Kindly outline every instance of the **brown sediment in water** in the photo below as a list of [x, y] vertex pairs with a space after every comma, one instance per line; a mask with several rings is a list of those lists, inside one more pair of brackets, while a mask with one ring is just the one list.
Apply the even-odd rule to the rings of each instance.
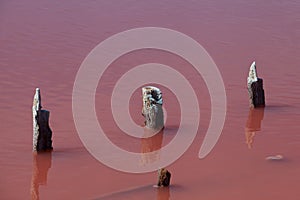
[[[93, 158], [84, 147], [76, 132], [72, 114], [72, 90], [77, 70], [86, 56], [97, 44], [113, 34], [135, 27], [153, 26], [166, 27], [180, 31], [192, 37], [204, 46], [218, 66], [224, 80], [228, 101], [226, 122], [219, 141], [209, 156], [202, 160], [197, 159], [198, 152], [210, 120], [210, 97], [204, 81], [188, 62], [173, 54], [151, 49], [132, 52], [123, 56], [112, 64], [100, 81], [95, 99], [98, 119], [112, 141], [120, 147], [136, 152], [141, 152], [146, 141], [132, 138], [121, 132], [112, 121], [110, 110], [110, 96], [115, 82], [127, 70], [139, 64], [151, 62], [162, 63], [173, 67], [186, 76], [195, 90], [199, 101], [201, 119], [197, 136], [192, 145], [180, 159], [168, 167], [172, 173], [172, 184], [170, 188], [163, 191], [148, 187], [127, 193], [125, 197], [140, 199], [189, 199], [296, 199], [300, 194], [298, 188], [300, 175], [299, 130], [299, 91], [300, 79], [298, 34], [299, 26], [296, 21], [299, 17], [300, 4], [296, 1], [272, 2], [251, 1], [247, 2], [224, 1], [174, 1], [170, 3], [159, 1], [148, 2], [142, 1], [133, 3], [129, 1], [110, 2], [96, 1], [86, 3], [61, 1], [2, 1], [0, 8], [0, 89], [1, 93], [0, 108], [1, 155], [0, 160], [0, 199], [31, 199], [31, 183], [39, 193], [40, 199], [96, 199], [101, 196], [145, 185], [155, 185], [157, 176], [156, 172], [144, 174], [129, 174], [110, 169]], [[43, 91], [44, 106], [51, 111], [51, 126], [53, 133], [53, 143], [55, 148], [51, 155], [51, 167], [46, 171], [49, 161], [42, 161], [44, 171], [47, 175], [47, 185], [39, 184], [36, 174], [36, 165], [32, 163], [32, 121], [31, 110], [33, 89], [39, 86]], [[259, 64], [259, 75], [264, 78], [264, 86], [267, 107], [252, 149], [248, 149], [245, 143], [245, 126], [249, 113], [246, 80], [249, 64], [255, 59]], [[164, 105], [169, 113], [161, 145], [165, 145], [173, 139], [179, 125], [179, 104], [172, 92], [161, 86], [164, 97]], [[130, 110], [132, 117], [137, 124], [142, 124], [140, 90], [136, 90], [131, 99]], [[278, 154], [284, 157], [283, 162], [267, 162], [265, 157]], [[121, 192], [116, 199], [124, 197]]]

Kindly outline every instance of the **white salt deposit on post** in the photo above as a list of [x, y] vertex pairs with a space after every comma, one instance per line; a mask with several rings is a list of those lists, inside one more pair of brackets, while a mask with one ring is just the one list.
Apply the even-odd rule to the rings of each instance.
[[52, 132], [49, 126], [49, 120], [50, 112], [46, 110], [42, 110], [40, 90], [39, 88], [36, 88], [36, 90], [33, 101], [33, 105], [32, 109], [33, 115], [33, 151], [42, 151], [51, 150], [53, 149], [52, 144]]
[[255, 61], [251, 64], [249, 72], [249, 75], [247, 79], [248, 85], [251, 85], [252, 83], [257, 81], [258, 80], [256, 68], [256, 64]]
[[32, 110], [33, 114], [33, 151], [36, 151], [37, 149], [38, 138], [39, 132], [39, 128], [37, 120], [38, 116], [38, 113], [41, 108], [41, 104], [40, 89], [38, 88], [36, 88], [36, 91], [34, 97]]
[[256, 65], [255, 61], [250, 65], [249, 75], [247, 79], [247, 83], [249, 98], [250, 107], [264, 107], [265, 105], [265, 98], [263, 86], [263, 79], [259, 78], [258, 78], [257, 74]]
[[161, 90], [156, 87], [151, 86], [147, 86], [142, 88], [143, 102], [143, 104], [142, 113], [145, 118], [145, 123], [146, 127], [151, 128], [149, 129], [159, 130], [163, 128], [164, 126], [164, 116], [162, 106], [163, 102]]

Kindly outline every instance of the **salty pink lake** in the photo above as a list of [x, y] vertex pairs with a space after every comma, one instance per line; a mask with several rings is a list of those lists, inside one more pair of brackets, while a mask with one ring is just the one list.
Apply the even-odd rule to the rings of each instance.
[[[0, 4], [0, 127], [1, 134], [0, 167], [0, 199], [165, 199], [242, 199], [246, 200], [261, 199], [267, 200], [282, 199], [295, 200], [299, 198], [300, 164], [300, 124], [300, 56], [300, 1], [294, 1], [197, 1], [89, 1], [2, 0]], [[155, 150], [168, 143], [173, 139], [179, 124], [179, 105], [174, 95], [168, 88], [162, 87], [164, 105], [168, 113], [168, 120], [163, 135], [158, 135], [150, 140], [134, 139], [121, 132], [113, 121], [110, 109], [110, 96], [115, 83], [123, 74], [134, 66], [146, 63], [162, 63], [172, 67], [184, 75], [191, 83], [199, 100], [201, 115], [197, 137], [182, 157], [166, 168], [172, 173], [171, 187], [158, 189], [151, 186], [156, 183], [157, 173], [133, 174], [116, 171], [102, 164], [88, 152], [79, 138], [74, 124], [72, 110], [72, 92], [76, 74], [82, 62], [92, 49], [102, 41], [114, 34], [133, 28], [150, 26], [169, 28], [183, 33], [191, 37], [203, 46], [217, 65], [223, 78], [227, 96], [227, 108], [226, 119], [220, 139], [209, 155], [203, 159], [198, 159], [198, 153], [209, 124], [211, 112], [210, 96], [202, 77], [183, 59], [173, 54], [157, 50], [142, 50], [129, 53], [114, 61], [99, 82], [95, 99], [98, 119], [111, 141], [122, 148], [135, 152], [141, 152], [150, 147]], [[53, 143], [54, 149], [52, 153], [36, 155], [32, 153], [32, 101], [36, 86], [41, 89], [43, 107], [50, 111], [50, 126], [53, 132]], [[263, 78], [267, 104], [264, 110], [254, 112], [249, 110], [246, 80], [250, 64], [255, 60], [257, 64], [258, 76]], [[131, 115], [137, 124], [142, 124], [140, 89], [132, 95], [130, 107]], [[279, 161], [266, 161], [266, 157], [279, 154], [284, 158]], [[254, 132], [251, 144], [245, 143], [250, 131]]]

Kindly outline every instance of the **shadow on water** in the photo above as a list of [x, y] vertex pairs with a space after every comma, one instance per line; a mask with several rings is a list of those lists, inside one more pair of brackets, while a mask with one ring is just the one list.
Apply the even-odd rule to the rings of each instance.
[[80, 155], [86, 155], [87, 151], [87, 149], [83, 146], [78, 146], [80, 147], [65, 148], [59, 147], [55, 148], [55, 149], [53, 156], [58, 157], [63, 157], [68, 156], [68, 158], [74, 156], [74, 157], [78, 157]]
[[146, 197], [149, 199], [163, 200], [167, 200], [171, 199], [173, 189], [174, 190], [181, 190], [182, 188], [181, 186], [177, 185], [171, 185], [168, 187], [156, 187], [152, 185], [146, 185], [138, 187], [125, 189], [125, 190], [118, 191], [95, 198], [94, 200], [111, 200], [128, 199], [132, 200], [137, 199], [142, 199]]
[[246, 143], [249, 149], [251, 149], [253, 146], [254, 138], [257, 132], [261, 130], [261, 124], [264, 117], [264, 112], [265, 108], [261, 107], [263, 108], [250, 108], [247, 121], [246, 123], [245, 132]]
[[270, 112], [287, 112], [295, 109], [295, 106], [290, 105], [286, 104], [269, 104], [265, 107], [265, 111]]
[[41, 153], [34, 152], [33, 155], [33, 169], [31, 183], [31, 187], [30, 191], [31, 197], [32, 200], [39, 200], [39, 186], [42, 185], [46, 185], [47, 183], [48, 170], [51, 168], [52, 162], [52, 151], [47, 151], [49, 152], [39, 152]]
[[174, 134], [176, 134], [179, 128], [179, 126], [177, 125], [167, 125], [169, 126], [165, 126], [164, 129], [165, 133]]

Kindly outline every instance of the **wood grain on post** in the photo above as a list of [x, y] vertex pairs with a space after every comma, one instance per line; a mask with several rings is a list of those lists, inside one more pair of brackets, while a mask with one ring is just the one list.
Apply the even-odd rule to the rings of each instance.
[[147, 86], [142, 88], [143, 102], [142, 114], [145, 118], [145, 123], [146, 127], [151, 128], [149, 129], [159, 130], [163, 128], [164, 126], [164, 117], [163, 110], [162, 106], [163, 102], [161, 91], [157, 88], [152, 86]]
[[247, 81], [247, 84], [248, 90], [250, 107], [256, 108], [257, 107], [265, 107], [265, 96], [263, 86], [263, 79], [257, 77], [256, 64], [254, 61], [250, 67], [249, 74]]
[[50, 112], [46, 110], [42, 110], [40, 90], [39, 88], [36, 88], [36, 91], [34, 97], [32, 110], [33, 114], [33, 151], [42, 151], [51, 150], [53, 149], [52, 144], [52, 132], [49, 125], [49, 120]]

